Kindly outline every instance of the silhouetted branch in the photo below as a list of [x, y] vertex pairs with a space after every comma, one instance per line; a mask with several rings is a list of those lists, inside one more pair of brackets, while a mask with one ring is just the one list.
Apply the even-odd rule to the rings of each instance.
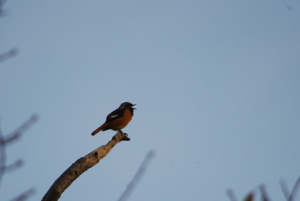
[[11, 171], [21, 166], [22, 165], [22, 161], [20, 160], [13, 164], [9, 166], [6, 166], [6, 151], [5, 149], [7, 145], [15, 141], [27, 130], [32, 126], [32, 124], [36, 122], [38, 118], [39, 117], [35, 114], [36, 115], [32, 115], [30, 119], [29, 119], [24, 123], [17, 129], [13, 132], [10, 134], [4, 137], [1, 128], [0, 129], [0, 185], [3, 177], [3, 174], [7, 171]]
[[233, 191], [234, 190], [228, 189], [227, 191], [227, 195], [228, 195], [231, 201], [237, 201], [237, 199]]
[[30, 197], [31, 196], [35, 194], [35, 189], [33, 188], [31, 189], [26, 191], [20, 195], [10, 201], [24, 201]]
[[6, 143], [4, 144], [6, 145], [10, 143], [13, 142], [21, 136], [19, 135], [21, 135], [29, 129], [38, 119], [38, 115], [36, 114], [33, 115], [25, 122], [18, 128], [16, 130], [9, 134], [5, 137], [4, 138], [2, 143]]
[[5, 0], [0, 0], [0, 7], [2, 10], [4, 3], [7, 1]]
[[289, 196], [289, 197], [288, 201], [293, 201], [296, 194], [299, 188], [300, 184], [300, 177], [299, 177], [296, 182]]
[[253, 191], [249, 193], [244, 200], [245, 201], [253, 201], [254, 197], [254, 191]]
[[4, 16], [5, 12], [3, 9], [3, 6], [6, 1], [7, 0], [0, 0], [0, 17]]
[[12, 142], [16, 141], [21, 135], [21, 133], [15, 133], [15, 134], [10, 136], [4, 137], [2, 141], [0, 142], [1, 144], [0, 145], [5, 145], [3, 144], [7, 145]]
[[282, 179], [280, 181], [280, 185], [283, 193], [287, 201], [288, 199], [289, 201], [289, 197], [290, 193], [287, 186], [285, 181]]
[[3, 142], [3, 136], [1, 128], [0, 129], [0, 185], [1, 183], [5, 169], [6, 159], [5, 144]]
[[126, 189], [118, 200], [119, 201], [123, 201], [127, 200], [127, 199], [130, 195], [134, 189], [135, 187], [141, 179], [142, 177], [145, 173], [151, 161], [155, 155], [153, 151], [149, 151], [143, 161], [139, 168], [139, 169], [135, 175], [132, 180], [128, 185]]
[[80, 158], [67, 169], [53, 184], [43, 198], [42, 201], [55, 201], [59, 199], [61, 195], [72, 183], [75, 180], [83, 173], [87, 170], [95, 165], [110, 152], [113, 147], [117, 144], [122, 141], [127, 141], [131, 140], [127, 137], [127, 135], [121, 132], [118, 132], [107, 144], [100, 147], [85, 156]]
[[[14, 48], [5, 53], [0, 54], [0, 62], [4, 61], [8, 59], [17, 55], [18, 51], [18, 49], [16, 48]], [[5, 13], [1, 8], [0, 6], [0, 17], [4, 15], [2, 14]]]
[[261, 201], [270, 201], [270, 200], [267, 194], [266, 188], [264, 184], [260, 185], [260, 186], [259, 190], [260, 188], [261, 197]]
[[[261, 201], [270, 201], [267, 194], [265, 185], [263, 184], [262, 183], [259, 187], [260, 192], [261, 196]], [[253, 201], [255, 196], [255, 192], [257, 191], [257, 188], [256, 188], [250, 192], [244, 199], [244, 201]], [[238, 201], [238, 200], [235, 195], [233, 191], [230, 189], [226, 191], [228, 192], [227, 193], [231, 201]]]
[[8, 173], [13, 171], [19, 168], [23, 165], [23, 161], [20, 159], [18, 160], [14, 163], [8, 166], [5, 166], [3, 171], [5, 171], [5, 173]]

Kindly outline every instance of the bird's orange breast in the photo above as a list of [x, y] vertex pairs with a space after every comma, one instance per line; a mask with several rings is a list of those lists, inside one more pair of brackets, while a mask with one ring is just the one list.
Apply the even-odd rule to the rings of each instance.
[[108, 129], [117, 130], [115, 131], [122, 129], [127, 126], [130, 121], [131, 121], [132, 117], [131, 113], [127, 108], [124, 113], [124, 116], [121, 117], [113, 121], [106, 123], [105, 122], [106, 126], [105, 124], [106, 129], [104, 130]]

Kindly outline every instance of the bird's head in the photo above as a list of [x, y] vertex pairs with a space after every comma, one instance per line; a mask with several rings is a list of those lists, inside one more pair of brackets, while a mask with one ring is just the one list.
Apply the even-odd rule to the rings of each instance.
[[121, 104], [119, 108], [122, 109], [128, 109], [132, 108], [133, 109], [137, 109], [132, 107], [136, 105], [137, 104], [133, 104], [129, 102], [125, 102]]

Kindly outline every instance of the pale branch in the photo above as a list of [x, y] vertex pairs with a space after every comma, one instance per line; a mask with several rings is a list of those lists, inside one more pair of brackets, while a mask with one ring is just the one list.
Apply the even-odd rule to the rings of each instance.
[[57, 201], [61, 196], [61, 195], [72, 183], [74, 181], [83, 173], [95, 165], [110, 152], [113, 147], [117, 144], [122, 141], [127, 141], [131, 140], [127, 137], [127, 135], [121, 132], [119, 132], [105, 145], [101, 146], [85, 156], [80, 158], [67, 169], [53, 184], [43, 198], [42, 201]]
[[127, 199], [133, 191], [135, 187], [141, 179], [144, 174], [146, 171], [151, 161], [155, 155], [154, 151], [152, 151], [150, 150], [147, 154], [144, 160], [140, 166], [139, 169], [135, 175], [132, 180], [128, 185], [126, 189], [118, 200], [119, 201], [126, 201]]

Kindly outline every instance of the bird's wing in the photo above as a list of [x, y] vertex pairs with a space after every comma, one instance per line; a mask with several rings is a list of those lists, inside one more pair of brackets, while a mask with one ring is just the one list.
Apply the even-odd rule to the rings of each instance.
[[124, 116], [125, 110], [123, 109], [116, 109], [107, 116], [106, 121], [105, 123], [113, 121], [119, 118]]

